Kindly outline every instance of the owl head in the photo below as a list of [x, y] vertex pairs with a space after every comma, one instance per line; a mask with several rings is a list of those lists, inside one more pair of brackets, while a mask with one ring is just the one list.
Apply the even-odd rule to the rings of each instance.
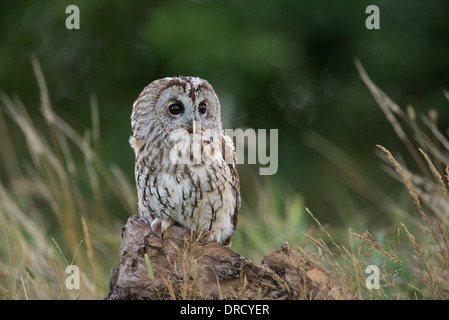
[[151, 83], [142, 91], [137, 99], [134, 103], [131, 117], [131, 121], [134, 139], [143, 140], [150, 138], [155, 133], [154, 130], [169, 134], [175, 131], [183, 130], [191, 134], [195, 130], [221, 130], [222, 126], [220, 112], [220, 104], [218, 98], [210, 84], [205, 80], [195, 77], [169, 77], [157, 80]]

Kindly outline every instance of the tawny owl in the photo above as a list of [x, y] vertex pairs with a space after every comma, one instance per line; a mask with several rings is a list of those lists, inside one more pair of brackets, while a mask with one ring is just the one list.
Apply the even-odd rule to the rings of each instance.
[[222, 128], [219, 100], [212, 87], [207, 81], [196, 77], [171, 77], [157, 80], [148, 85], [141, 93], [133, 105], [131, 120], [133, 135], [130, 139], [130, 143], [135, 152], [135, 176], [137, 185], [139, 214], [150, 224], [153, 230], [160, 224], [162, 235], [169, 226], [176, 224], [186, 227], [198, 233], [203, 231], [208, 237], [208, 241], [215, 241], [222, 244], [230, 245], [236, 227], [240, 201], [239, 180], [236, 163], [234, 143]]

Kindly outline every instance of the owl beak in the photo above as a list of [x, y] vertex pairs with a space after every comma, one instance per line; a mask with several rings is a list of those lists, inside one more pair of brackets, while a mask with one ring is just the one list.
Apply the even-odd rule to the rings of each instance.
[[194, 119], [192, 119], [187, 125], [187, 131], [191, 134], [195, 134], [198, 128], [197, 129], [197, 124], [198, 124], [196, 120]]
[[196, 128], [197, 124], [195, 119], [193, 119], [192, 122], [192, 133], [195, 134], [196, 132]]

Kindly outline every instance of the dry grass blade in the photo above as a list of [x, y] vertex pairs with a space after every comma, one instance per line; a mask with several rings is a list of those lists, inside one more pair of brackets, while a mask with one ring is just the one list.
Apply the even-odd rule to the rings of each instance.
[[449, 101], [449, 92], [445, 90], [443, 90], [443, 93], [447, 100]]
[[88, 226], [84, 217], [81, 217], [82, 227], [85, 239], [84, 239], [86, 244], [87, 250], [87, 254], [90, 265], [93, 271], [94, 280], [95, 279], [97, 279], [96, 271], [95, 269], [94, 254], [91, 237], [90, 236]]
[[353, 233], [351, 234], [369, 244], [368, 245], [378, 251], [384, 256], [391, 260], [393, 262], [399, 262], [399, 260], [396, 256], [396, 255], [391, 254], [384, 249], [382, 247], [378, 242], [373, 239], [372, 238], [371, 234], [370, 234], [367, 232], [371, 239], [367, 237], [362, 236], [356, 233]]
[[31, 56], [31, 61], [36, 78], [40, 89], [41, 97], [41, 105], [43, 113], [45, 117], [49, 124], [53, 124], [55, 122], [54, 113], [52, 109], [47, 85], [41, 68], [37, 59], [34, 55], [32, 58]]
[[421, 254], [422, 250], [418, 243], [416, 242], [415, 238], [408, 229], [402, 222], [401, 224], [404, 229], [406, 234], [408, 238], [418, 253], [419, 254]]
[[400, 165], [393, 156], [390, 151], [382, 146], [378, 145], [376, 146], [383, 151], [387, 156], [390, 161], [395, 165], [396, 171], [400, 174], [406, 185], [415, 205], [417, 208], [419, 213], [424, 220], [426, 224], [429, 228], [431, 232], [433, 238], [438, 244], [439, 241], [435, 231], [426, 214], [422, 206], [417, 193], [415, 191], [410, 181], [404, 172]]
[[[424, 116], [422, 118], [423, 121], [431, 131], [434, 138], [436, 138], [436, 142], [431, 144], [430, 139], [427, 138], [423, 141], [427, 143], [426, 144], [427, 149], [432, 149], [432, 154], [437, 155], [441, 162], [447, 162], [447, 154], [444, 154], [444, 150], [449, 151], [449, 142], [444, 136], [438, 128], [436, 124], [436, 121], [433, 121], [428, 118]], [[440, 143], [444, 149], [439, 146], [436, 145], [436, 143]]]
[[[14, 151], [14, 147], [13, 142], [9, 133], [7, 125], [2, 112], [0, 110], [0, 136], [2, 137], [0, 147], [0, 158], [5, 166], [6, 172], [10, 177], [19, 176], [21, 172], [18, 160]], [[5, 104], [12, 104], [8, 96], [4, 93], [0, 91], [0, 100]]]
[[362, 80], [368, 88], [379, 106], [384, 113], [387, 119], [391, 124], [393, 128], [398, 136], [403, 142], [409, 152], [412, 156], [415, 161], [418, 165], [423, 173], [427, 174], [428, 172], [427, 168], [422, 160], [419, 156], [410, 140], [404, 131], [394, 115], [394, 112], [404, 118], [404, 113], [399, 106], [395, 103], [379, 88], [375, 85], [369, 77], [359, 60], [355, 60], [356, 69], [357, 68]]
[[218, 276], [216, 276], [217, 282], [218, 292], [219, 300], [223, 300], [223, 296], [219, 280]]
[[446, 176], [445, 176], [447, 181], [448, 181], [449, 184], [449, 166], [447, 166], [445, 170], [446, 174]]
[[432, 162], [424, 151], [420, 148], [418, 149], [425, 158], [432, 172], [434, 173], [438, 180], [447, 200], [449, 201], [449, 194], [445, 184], [441, 175], [435, 167]]

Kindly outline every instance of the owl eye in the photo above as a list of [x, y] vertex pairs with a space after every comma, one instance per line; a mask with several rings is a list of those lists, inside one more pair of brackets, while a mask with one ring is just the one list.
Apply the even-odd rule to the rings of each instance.
[[206, 105], [205, 103], [201, 103], [198, 108], [198, 111], [199, 113], [204, 115], [205, 113], [206, 115], [207, 110]]
[[178, 115], [184, 111], [184, 108], [182, 104], [178, 103], [174, 103], [169, 106], [169, 113], [173, 115]]

